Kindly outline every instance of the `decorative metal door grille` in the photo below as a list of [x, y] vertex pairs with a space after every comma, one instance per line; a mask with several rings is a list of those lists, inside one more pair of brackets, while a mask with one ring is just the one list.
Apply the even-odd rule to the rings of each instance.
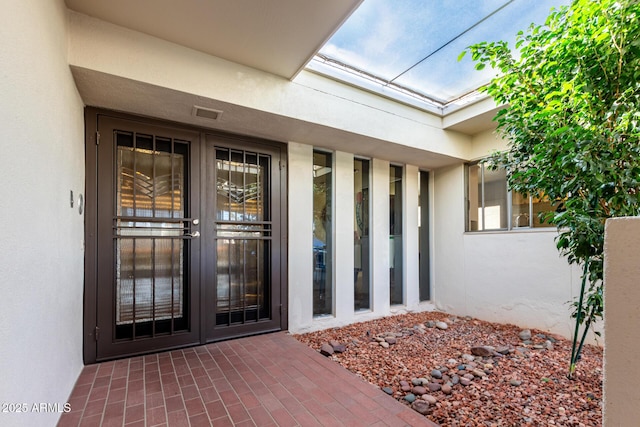
[[227, 326], [247, 323], [270, 319], [270, 292], [272, 233], [270, 198], [270, 180], [271, 156], [254, 152], [216, 147], [216, 289], [215, 295], [216, 301], [216, 326]]
[[187, 203], [187, 176], [188, 142], [132, 132], [115, 131], [116, 151], [116, 210], [114, 220], [115, 258], [115, 339], [134, 339], [142, 337], [153, 337], [157, 335], [169, 335], [188, 329], [187, 303], [188, 287], [186, 258], [188, 233], [190, 221], [185, 210]]

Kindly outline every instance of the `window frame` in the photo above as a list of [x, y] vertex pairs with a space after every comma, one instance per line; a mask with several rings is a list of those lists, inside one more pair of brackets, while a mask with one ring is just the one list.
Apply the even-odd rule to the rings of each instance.
[[[528, 207], [526, 214], [528, 217], [528, 224], [521, 226], [514, 225], [513, 217], [514, 213], [513, 204], [513, 191], [509, 189], [506, 177], [505, 180], [506, 210], [507, 208], [506, 219], [507, 227], [486, 229], [485, 224], [485, 220], [486, 216], [485, 211], [486, 207], [485, 202], [485, 186], [484, 173], [486, 166], [482, 163], [484, 159], [474, 161], [465, 163], [464, 168], [465, 190], [465, 233], [507, 232], [555, 228], [550, 224], [535, 226], [535, 218], [533, 196], [529, 194], [526, 195]], [[482, 209], [482, 224], [479, 224], [479, 230], [470, 230], [470, 217], [471, 201], [470, 192], [471, 188], [470, 183], [470, 175], [469, 171], [471, 166], [480, 166], [480, 171], [478, 181], [482, 194], [477, 194], [478, 204], [478, 209]]]

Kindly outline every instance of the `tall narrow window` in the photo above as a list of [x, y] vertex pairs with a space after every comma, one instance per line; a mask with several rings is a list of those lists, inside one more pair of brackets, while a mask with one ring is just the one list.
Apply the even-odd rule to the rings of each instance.
[[394, 305], [403, 303], [403, 260], [402, 223], [402, 207], [403, 203], [402, 196], [402, 174], [403, 170], [401, 166], [392, 166], [390, 168], [390, 267], [390, 304]]
[[358, 159], [354, 159], [354, 203], [355, 207], [354, 212], [354, 310], [370, 310], [370, 268], [369, 249], [370, 245], [369, 232], [369, 172], [370, 164], [369, 160]]
[[313, 283], [313, 314], [317, 316], [322, 315], [331, 315], [333, 303], [332, 268], [332, 186], [332, 154], [314, 151], [313, 156], [313, 254], [314, 260]]
[[419, 210], [418, 226], [419, 240], [419, 295], [420, 301], [426, 301], [430, 299], [430, 285], [429, 240], [429, 209], [428, 200], [429, 172], [423, 171], [419, 171], [419, 198], [418, 202]]

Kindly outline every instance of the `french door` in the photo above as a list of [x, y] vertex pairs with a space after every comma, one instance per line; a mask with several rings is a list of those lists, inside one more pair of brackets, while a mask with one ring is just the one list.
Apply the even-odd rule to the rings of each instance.
[[[280, 144], [202, 132], [89, 109], [87, 115], [87, 185], [85, 287], [85, 363], [204, 343], [220, 339], [287, 328], [281, 313], [286, 284], [283, 275], [282, 195], [284, 181], [282, 175], [283, 150]], [[93, 139], [90, 125], [94, 125], [96, 132]]]
[[283, 271], [281, 262], [284, 258], [282, 244], [282, 193], [281, 155], [279, 147], [234, 140], [220, 136], [206, 135], [207, 168], [207, 205], [213, 214], [207, 222], [212, 225], [207, 230], [207, 277], [212, 280], [206, 283], [207, 299], [213, 306], [207, 308], [207, 340], [213, 340], [255, 333], [280, 330], [284, 300], [281, 286], [273, 286], [283, 281]]

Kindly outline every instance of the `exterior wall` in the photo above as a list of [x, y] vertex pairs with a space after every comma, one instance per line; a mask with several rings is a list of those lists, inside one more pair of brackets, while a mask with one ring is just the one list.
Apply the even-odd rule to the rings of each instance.
[[505, 140], [497, 135], [495, 130], [491, 129], [476, 134], [472, 137], [470, 154], [469, 159], [472, 160], [477, 160], [485, 157], [495, 151], [507, 150], [507, 145]]
[[640, 418], [640, 391], [637, 386], [640, 376], [640, 371], [629, 367], [635, 366], [640, 348], [640, 311], [637, 304], [640, 299], [640, 288], [637, 281], [640, 276], [640, 264], [638, 257], [640, 250], [640, 218], [620, 218], [607, 221], [605, 229], [605, 248], [604, 280], [606, 284], [604, 288], [605, 335], [604, 382], [604, 403], [603, 426], [608, 427], [637, 425]]
[[[573, 333], [573, 321], [570, 317], [570, 308], [568, 304], [580, 290], [580, 271], [578, 267], [570, 266], [556, 249], [554, 239], [557, 234], [555, 229], [532, 229], [504, 232], [487, 232], [465, 233], [464, 178], [464, 165], [459, 165], [435, 171], [434, 244], [435, 295], [434, 302], [439, 309], [458, 315], [468, 315], [485, 320], [536, 328], [568, 337]], [[595, 335], [591, 334], [588, 340], [592, 343], [597, 343]]]
[[465, 288], [465, 260], [462, 255], [464, 246], [463, 236], [464, 224], [464, 170], [462, 164], [434, 171], [434, 196], [432, 221], [434, 225], [432, 258], [434, 274], [433, 299], [439, 309], [455, 314], [464, 314], [467, 307]]
[[[0, 173], [3, 184], [0, 188], [0, 236], [0, 354], [0, 403], [26, 403], [30, 412], [33, 404], [46, 403], [64, 405], [82, 367], [83, 217], [78, 210], [78, 196], [84, 193], [84, 140], [83, 105], [75, 88], [67, 62], [66, 8], [62, 0], [50, 1], [3, 1], [0, 17], [0, 91], [2, 98], [0, 105], [0, 144], [3, 154], [0, 158]], [[13, 426], [56, 425], [60, 412], [0, 414], [0, 424]], [[74, 195], [74, 207], [70, 208], [70, 190]]]
[[567, 337], [571, 335], [573, 322], [570, 316], [570, 308], [567, 302], [571, 301], [580, 284], [578, 269], [569, 267], [565, 259], [560, 256], [555, 246], [554, 239], [557, 234], [554, 228], [546, 230], [519, 231], [496, 233], [468, 233], [463, 238], [466, 276], [465, 289], [467, 306], [465, 313], [484, 320], [511, 323], [525, 327], [533, 327], [560, 334]]
[[[452, 158], [468, 158], [470, 137], [462, 134], [443, 130], [439, 117], [333, 81], [306, 71], [300, 72], [295, 82], [186, 48], [74, 12], [70, 12], [70, 65], [77, 70], [91, 70], [86, 74], [105, 76], [117, 76], [141, 84], [134, 89], [141, 95], [130, 100], [132, 87], [126, 90], [97, 80], [92, 86], [105, 99], [91, 99], [87, 104], [172, 120], [190, 120], [195, 124], [191, 115], [192, 104], [160, 96], [156, 99], [145, 95], [149, 85], [198, 96], [199, 102], [212, 101], [226, 111], [217, 126], [227, 126], [229, 131], [266, 137], [280, 123], [292, 119], [299, 120], [298, 126], [289, 126], [286, 140], [341, 150], [342, 144], [349, 144], [349, 150], [361, 154], [375, 146], [377, 157], [398, 160], [401, 150], [410, 150], [415, 159], [416, 148]], [[254, 116], [251, 122], [238, 107], [269, 115]], [[332, 138], [325, 138], [320, 127], [339, 130]], [[163, 101], [167, 106], [156, 111], [148, 109]], [[363, 137], [375, 139], [362, 143]], [[352, 147], [359, 142], [359, 149]]]

